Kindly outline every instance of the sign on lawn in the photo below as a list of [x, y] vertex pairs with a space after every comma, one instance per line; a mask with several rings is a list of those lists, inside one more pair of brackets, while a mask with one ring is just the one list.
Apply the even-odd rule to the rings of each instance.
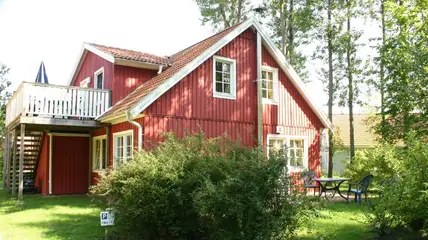
[[111, 211], [103, 211], [105, 212], [100, 212], [100, 216], [101, 226], [109, 226], [114, 225], [114, 223], [115, 217], [113, 212]]

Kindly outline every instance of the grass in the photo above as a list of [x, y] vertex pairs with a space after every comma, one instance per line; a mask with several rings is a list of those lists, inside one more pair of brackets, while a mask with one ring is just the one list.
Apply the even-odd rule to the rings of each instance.
[[304, 240], [315, 239], [327, 239], [331, 240], [338, 239], [356, 240], [367, 239], [373, 239], [373, 234], [369, 231], [365, 213], [368, 209], [364, 204], [360, 206], [359, 204], [353, 203], [348, 204], [342, 200], [341, 201], [328, 203], [323, 207], [320, 206], [320, 216], [313, 221], [313, 226], [308, 227], [301, 229], [298, 233], [298, 239]]
[[[46, 239], [50, 240], [57, 239], [103, 239], [104, 235], [104, 229], [100, 227], [99, 220], [99, 213], [101, 208], [87, 196], [51, 196], [47, 197], [39, 195], [24, 195], [24, 204], [18, 204], [17, 199], [11, 199], [4, 190], [0, 190], [0, 240], [28, 239], [29, 240]], [[298, 233], [298, 239], [304, 240], [315, 239], [372, 239], [371, 234], [365, 221], [364, 211], [365, 207], [354, 203], [347, 204], [343, 201], [326, 203], [324, 207], [320, 205], [320, 216], [313, 221], [313, 227], [301, 229]]]
[[104, 229], [100, 227], [99, 218], [100, 207], [87, 196], [60, 196], [62, 197], [51, 196], [47, 197], [38, 195], [24, 195], [24, 203], [19, 205], [17, 199], [11, 199], [4, 190], [0, 190], [0, 240], [25, 239], [31, 240], [44, 239], [52, 240], [57, 239], [104, 239]]

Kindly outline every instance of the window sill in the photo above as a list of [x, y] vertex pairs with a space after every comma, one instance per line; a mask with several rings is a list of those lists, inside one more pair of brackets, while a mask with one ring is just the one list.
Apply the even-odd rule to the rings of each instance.
[[92, 172], [99, 173], [106, 172], [106, 169], [93, 169]]
[[264, 104], [271, 105], [279, 105], [278, 102], [278, 101], [266, 99], [262, 99], [262, 103]]
[[236, 97], [231, 95], [221, 95], [218, 93], [214, 93], [213, 97], [215, 98], [219, 98], [232, 100], [236, 100]]

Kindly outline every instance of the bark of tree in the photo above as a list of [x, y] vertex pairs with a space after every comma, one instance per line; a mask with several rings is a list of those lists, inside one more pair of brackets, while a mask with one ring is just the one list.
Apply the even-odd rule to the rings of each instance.
[[[328, 76], [329, 80], [328, 85], [329, 96], [328, 103], [328, 117], [332, 124], [333, 122], [332, 116], [333, 104], [333, 90], [334, 92], [333, 83], [333, 59], [332, 28], [332, 15], [331, 17], [332, 0], [328, 0], [327, 12], [328, 18], [327, 32], [328, 50], [328, 61], [329, 71]], [[330, 129], [329, 134], [329, 156], [328, 173], [328, 177], [332, 177], [333, 169], [333, 156], [334, 152], [333, 145], [333, 133]]]
[[352, 162], [355, 156], [355, 151], [354, 132], [354, 128], [353, 105], [353, 100], [354, 96], [353, 81], [352, 69], [353, 69], [351, 57], [351, 53], [352, 49], [351, 43], [352, 39], [351, 34], [351, 0], [347, 0], [347, 35], [348, 33], [347, 40], [347, 47], [346, 51], [347, 63], [348, 85], [348, 100], [349, 118], [349, 122], [350, 130], [349, 134], [350, 140], [350, 162]]
[[[380, 97], [381, 105], [380, 109], [382, 118], [381, 125], [381, 131], [382, 135], [384, 134], [385, 120], [385, 90], [384, 81], [385, 83], [384, 74], [384, 60], [383, 51], [380, 51], [380, 86], [379, 84], [380, 92]], [[381, 18], [382, 38], [382, 46], [386, 45], [385, 44], [385, 26], [384, 5], [384, 0], [380, 0], [381, 2]]]
[[294, 8], [294, 0], [289, 0], [289, 4], [288, 21], [288, 39], [287, 54], [288, 58], [291, 65], [293, 64], [293, 56], [294, 46], [293, 48], [294, 42], [293, 43], [294, 39], [293, 24]]

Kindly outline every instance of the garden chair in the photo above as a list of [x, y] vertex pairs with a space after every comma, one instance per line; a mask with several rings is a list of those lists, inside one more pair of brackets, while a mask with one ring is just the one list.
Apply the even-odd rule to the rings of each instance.
[[302, 172], [302, 174], [301, 176], [304, 182], [304, 186], [305, 190], [310, 189], [314, 189], [314, 197], [315, 195], [315, 190], [318, 189], [319, 196], [321, 193], [321, 189], [319, 185], [313, 180], [316, 176], [316, 173], [312, 171], [305, 171], [307, 172]]
[[361, 203], [361, 197], [363, 193], [365, 195], [365, 199], [366, 203], [367, 201], [368, 188], [373, 178], [373, 175], [368, 175], [364, 177], [363, 177], [361, 181], [357, 183], [350, 183], [349, 186], [347, 194], [347, 202], [349, 202], [349, 197], [350, 193], [353, 193], [355, 195], [355, 199], [354, 200], [359, 202], [360, 205]]

